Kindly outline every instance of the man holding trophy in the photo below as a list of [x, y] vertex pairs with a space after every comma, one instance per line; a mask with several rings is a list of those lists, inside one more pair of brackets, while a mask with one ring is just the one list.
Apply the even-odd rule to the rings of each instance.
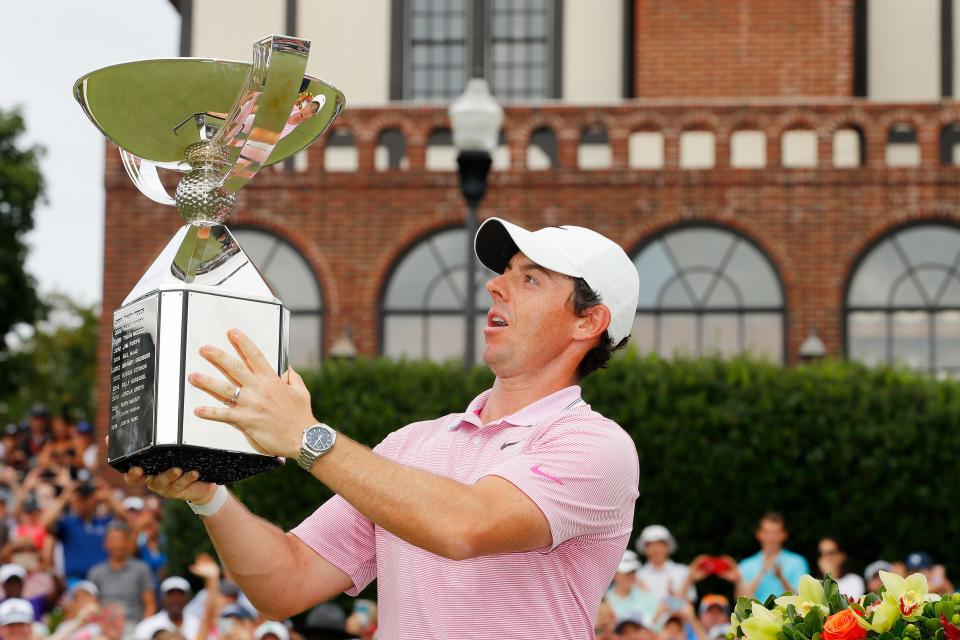
[[[381, 638], [591, 638], [597, 609], [629, 539], [639, 479], [638, 459], [633, 441], [619, 426], [592, 410], [582, 397], [578, 381], [607, 362], [614, 350], [628, 342], [640, 287], [635, 267], [620, 247], [598, 233], [579, 227], [551, 227], [532, 232], [498, 218], [483, 222], [474, 241], [477, 258], [498, 275], [485, 285], [492, 301], [485, 329], [484, 360], [497, 376], [493, 387], [473, 400], [464, 412], [401, 427], [372, 450], [313, 416], [309, 393], [298, 373], [286, 366], [283, 306], [263, 293], [221, 295], [222, 276], [243, 268], [241, 252], [222, 223], [234, 192], [262, 166], [293, 150], [298, 130], [285, 137], [249, 135], [248, 140], [223, 140], [220, 131], [283, 131], [297, 87], [294, 81], [286, 90], [291, 100], [270, 111], [264, 98], [251, 127], [236, 127], [245, 118], [240, 100], [216, 132], [200, 115], [176, 152], [186, 154], [197, 195], [176, 200], [182, 214], [199, 198], [202, 213], [189, 221], [115, 315], [113, 394], [111, 398], [111, 464], [124, 471], [128, 485], [144, 485], [166, 498], [185, 500], [201, 518], [225, 566], [256, 607], [269, 618], [285, 618], [345, 591], [354, 595], [377, 579]], [[251, 514], [221, 483], [275, 466], [280, 458], [290, 458], [337, 494], [289, 533]], [[269, 94], [288, 53], [304, 50], [302, 41], [277, 37], [263, 41], [241, 95]], [[151, 187], [150, 162], [145, 147], [128, 162], [135, 182]], [[98, 126], [123, 146], [104, 117], [98, 118], [93, 81], [84, 104]], [[190, 312], [200, 304], [206, 321], [220, 314], [220, 332], [192, 327]], [[154, 392], [132, 371], [144, 363], [155, 378]], [[320, 133], [337, 113], [322, 106], [315, 119]], [[240, 302], [250, 309], [268, 309], [249, 330], [250, 313], [237, 314]], [[189, 107], [190, 114], [227, 110], [221, 105]], [[326, 102], [342, 103], [342, 97], [328, 92]], [[310, 89], [315, 96], [324, 88], [313, 79]], [[291, 74], [302, 74], [303, 66], [290, 64]], [[171, 332], [176, 346], [164, 352]]]

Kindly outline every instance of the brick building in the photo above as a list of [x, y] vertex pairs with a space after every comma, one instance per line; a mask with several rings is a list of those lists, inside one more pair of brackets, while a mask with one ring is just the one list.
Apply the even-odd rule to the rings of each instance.
[[[349, 335], [361, 355], [445, 358], [463, 353], [464, 205], [459, 192], [446, 109], [472, 70], [484, 73], [507, 112], [481, 217], [500, 215], [530, 227], [569, 223], [591, 227], [619, 241], [639, 266], [642, 285], [633, 341], [641, 351], [733, 354], [747, 350], [785, 364], [795, 363], [803, 340], [818, 332], [829, 354], [876, 362], [901, 360], [919, 369], [945, 373], [960, 369], [960, 152], [960, 109], [955, 101], [953, 0], [817, 0], [800, 5], [782, 0], [723, 2], [700, 0], [420, 0], [220, 2], [180, 0], [184, 55], [248, 59], [250, 42], [265, 33], [285, 31], [313, 39], [310, 72], [335, 84], [347, 94], [347, 109], [328, 134], [285, 170], [267, 170], [241, 192], [229, 225], [295, 315], [291, 347], [293, 364], [315, 364], [341, 336]], [[174, 210], [148, 202], [127, 179], [115, 149], [107, 148], [104, 306], [109, 311], [122, 299], [181, 223]], [[100, 345], [101, 407], [106, 404], [111, 315], [105, 313]], [[484, 314], [489, 302], [481, 286], [477, 309]]]

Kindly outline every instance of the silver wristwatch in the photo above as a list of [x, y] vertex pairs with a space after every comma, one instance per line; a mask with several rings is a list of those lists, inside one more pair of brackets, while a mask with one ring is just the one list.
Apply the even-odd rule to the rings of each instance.
[[336, 431], [324, 423], [318, 423], [304, 430], [297, 462], [304, 470], [309, 472], [315, 462], [332, 448], [336, 439]]

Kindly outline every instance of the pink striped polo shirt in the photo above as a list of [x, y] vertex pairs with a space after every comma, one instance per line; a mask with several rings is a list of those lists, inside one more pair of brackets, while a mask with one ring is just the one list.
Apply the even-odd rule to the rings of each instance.
[[307, 545], [350, 576], [355, 586], [346, 593], [355, 595], [377, 578], [379, 639], [454, 639], [526, 638], [545, 640], [594, 638], [594, 622], [603, 593], [607, 589], [628, 542], [638, 492], [639, 466], [635, 444], [626, 432], [582, 402], [580, 387], [571, 385], [491, 424], [482, 425], [478, 416], [490, 393], [489, 389], [471, 402], [465, 413], [411, 424], [391, 434], [373, 450], [387, 458], [471, 485], [488, 474], [503, 477], [524, 492], [544, 512], [552, 533], [552, 546], [532, 551], [487, 556], [461, 561], [449, 560], [412, 545], [375, 525], [339, 496], [334, 496], [292, 531]]

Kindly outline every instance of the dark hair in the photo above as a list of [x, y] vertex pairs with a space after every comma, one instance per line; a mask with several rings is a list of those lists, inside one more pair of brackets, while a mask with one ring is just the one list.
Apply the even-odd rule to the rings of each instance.
[[785, 518], [780, 512], [770, 511], [761, 516], [758, 522], [758, 526], [764, 522], [770, 522], [774, 524], [779, 524], [782, 528], [787, 529]]
[[[582, 379], [597, 369], [605, 368], [614, 351], [625, 347], [629, 340], [629, 336], [622, 339], [619, 344], [614, 344], [607, 331], [600, 336], [598, 344], [585, 355], [578, 366], [577, 371], [578, 379]], [[584, 317], [588, 309], [601, 304], [600, 296], [581, 278], [570, 278], [573, 282], [573, 290], [568, 300], [575, 314], [580, 317]]]

